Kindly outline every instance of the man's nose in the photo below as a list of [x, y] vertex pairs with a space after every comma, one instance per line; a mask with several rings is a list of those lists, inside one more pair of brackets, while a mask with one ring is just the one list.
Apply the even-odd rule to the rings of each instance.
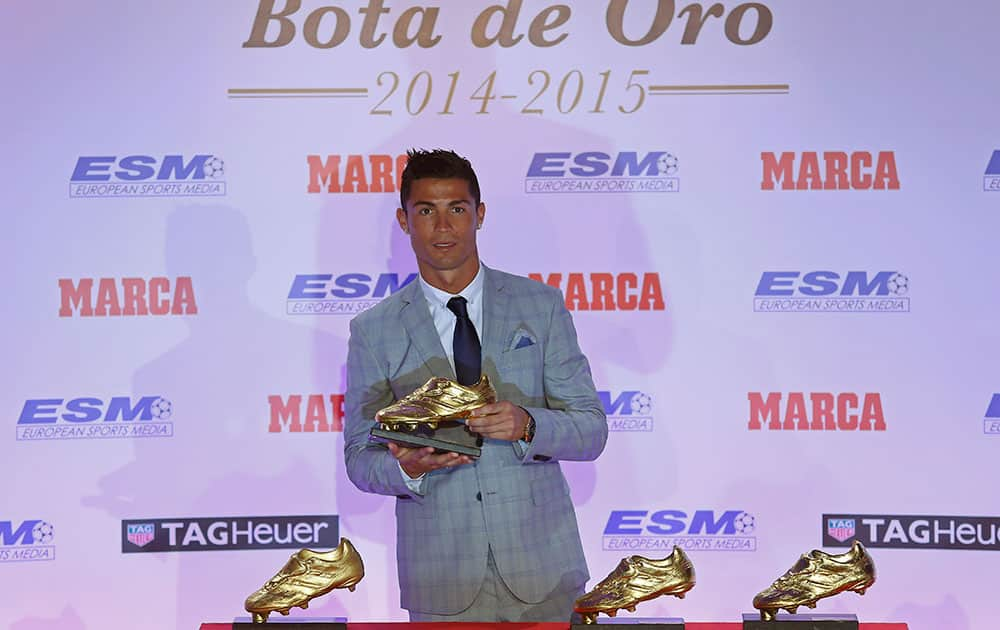
[[434, 227], [436, 231], [447, 231], [451, 229], [450, 217], [450, 213], [446, 212], [440, 212], [435, 214], [435, 218]]

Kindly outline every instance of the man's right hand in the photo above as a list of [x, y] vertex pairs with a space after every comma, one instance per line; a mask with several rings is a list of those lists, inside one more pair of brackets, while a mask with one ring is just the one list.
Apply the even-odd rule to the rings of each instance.
[[404, 472], [410, 477], [415, 479], [426, 473], [437, 469], [462, 465], [472, 463], [472, 458], [466, 455], [461, 455], [457, 453], [450, 453], [434, 454], [435, 449], [431, 447], [418, 448], [401, 446], [393, 442], [388, 442], [388, 448], [391, 454], [396, 458]]

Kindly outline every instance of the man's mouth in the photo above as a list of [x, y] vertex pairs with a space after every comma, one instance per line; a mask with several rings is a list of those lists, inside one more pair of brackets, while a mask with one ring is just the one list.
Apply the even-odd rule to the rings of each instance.
[[440, 250], [446, 250], [453, 247], [457, 244], [453, 242], [445, 242], [441, 243], [433, 243], [433, 247]]

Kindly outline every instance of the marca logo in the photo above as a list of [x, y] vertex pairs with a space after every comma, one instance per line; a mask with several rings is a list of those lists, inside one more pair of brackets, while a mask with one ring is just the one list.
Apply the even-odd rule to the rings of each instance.
[[653, 151], [642, 154], [635, 152], [620, 152], [615, 155], [599, 151], [579, 152], [535, 153], [528, 169], [525, 185], [525, 193], [599, 193], [642, 192], [679, 192], [680, 180], [676, 175], [679, 169], [679, 161], [675, 155], [666, 151]]
[[154, 277], [147, 280], [140, 278], [99, 278], [95, 293], [95, 278], [82, 278], [75, 282], [71, 279], [63, 278], [58, 280], [61, 296], [59, 317], [68, 317], [78, 315], [82, 317], [172, 315], [193, 315], [198, 313], [191, 277], [181, 276], [172, 281], [165, 277]]
[[900, 190], [900, 185], [894, 151], [883, 151], [874, 156], [866, 150], [852, 153], [840, 152], [822, 152], [824, 166], [820, 166], [819, 154], [815, 152], [803, 152], [798, 155], [794, 152], [782, 152], [778, 158], [773, 152], [761, 152], [763, 172], [761, 190], [775, 190], [777, 184], [783, 190]]
[[985, 414], [984, 419], [984, 433], [990, 435], [1000, 435], [1000, 393], [995, 393], [992, 397]]
[[[1000, 517], [990, 516], [956, 516], [824, 514], [823, 546], [850, 547], [855, 539], [861, 541], [867, 548], [925, 549], [978, 550], [1000, 551]], [[829, 530], [829, 522], [857, 522], [857, 531], [843, 539], [834, 536]]]
[[611, 391], [597, 391], [603, 406], [608, 422], [610, 431], [628, 432], [651, 432], [653, 428], [652, 405], [652, 397], [648, 394], [635, 390], [618, 391], [615, 396]]
[[347, 156], [335, 155], [328, 155], [324, 158], [319, 155], [307, 155], [309, 174], [308, 193], [394, 193], [399, 190], [401, 174], [409, 159], [406, 154], [395, 156], [380, 154], [366, 156], [356, 154]]
[[766, 271], [762, 275], [755, 292], [754, 312], [787, 312], [810, 313], [820, 312], [873, 313], [910, 312], [909, 278], [897, 271], [882, 271], [871, 273], [864, 271], [850, 271], [843, 273], [832, 271]]
[[30, 399], [25, 402], [16, 426], [17, 440], [86, 439], [99, 439], [145, 437], [173, 437], [172, 403], [161, 396], [145, 396], [135, 400], [129, 397], [113, 397], [106, 403], [101, 398], [85, 397], [70, 399]]
[[636, 550], [671, 550], [674, 545], [687, 549], [730, 551], [756, 551], [756, 537], [752, 535], [756, 528], [755, 516], [741, 510], [730, 510], [719, 513], [713, 510], [698, 510], [690, 514], [680, 510], [664, 510], [652, 512], [645, 510], [614, 510], [610, 515], [603, 533], [603, 549], [609, 551]]
[[314, 394], [306, 396], [296, 394], [288, 396], [272, 395], [268, 396], [270, 411], [269, 433], [278, 433], [285, 431], [293, 433], [304, 432], [343, 432], [344, 394]]
[[43, 520], [8, 521], [0, 520], [0, 562], [38, 561], [55, 560], [55, 546], [51, 544], [54, 539], [54, 526]]
[[338, 517], [334, 515], [306, 515], [297, 516], [214, 517], [126, 520], [121, 523], [122, 553], [143, 553], [197, 551], [299, 548], [306, 546], [333, 548], [339, 545]]
[[840, 542], [844, 542], [850, 539], [854, 536], [856, 531], [855, 526], [855, 519], [833, 518], [826, 519], [827, 524], [826, 531], [827, 535]]
[[992, 155], [987, 165], [984, 176], [984, 191], [991, 192], [1000, 192], [1000, 150], [995, 150]]
[[770, 430], [801, 431], [885, 431], [886, 427], [880, 393], [865, 393], [862, 398], [853, 393], [808, 393], [809, 404], [806, 403], [806, 394], [799, 392], [788, 392], [786, 402], [782, 405], [783, 394], [774, 392], [768, 393], [766, 400], [760, 392], [749, 392], [748, 396], [749, 404], [749, 430], [761, 430], [765, 427]]
[[196, 196], [221, 196], [226, 194], [225, 169], [223, 160], [217, 156], [209, 154], [198, 154], [186, 159], [183, 155], [153, 156], [149, 155], [107, 156], [82, 156], [78, 158], [70, 179], [70, 197], [173, 197]]
[[416, 279], [417, 273], [411, 273], [405, 276], [394, 273], [382, 273], [376, 276], [359, 273], [348, 273], [335, 276], [331, 274], [304, 274], [296, 275], [288, 294], [286, 313], [290, 315], [335, 315], [346, 314], [353, 315], [372, 307], [385, 297], [396, 292]]
[[527, 277], [562, 290], [565, 297], [566, 306], [569, 310], [622, 311], [663, 311], [665, 306], [658, 272], [642, 273], [641, 279], [637, 273], [586, 273], [551, 273], [545, 278], [539, 273], [530, 273]]

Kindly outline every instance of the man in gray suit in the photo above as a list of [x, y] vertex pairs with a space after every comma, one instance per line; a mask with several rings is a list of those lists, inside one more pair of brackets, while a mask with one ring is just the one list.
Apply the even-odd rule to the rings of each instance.
[[[351, 321], [347, 373], [345, 455], [348, 476], [361, 491], [396, 496], [397, 554], [401, 601], [413, 621], [566, 621], [589, 578], [568, 486], [560, 468], [559, 460], [591, 461], [602, 452], [607, 438], [607, 423], [586, 359], [579, 348], [571, 317], [557, 288], [488, 268], [480, 262], [475, 239], [487, 212], [470, 162], [449, 151], [412, 151], [402, 178], [398, 225], [411, 239], [420, 278]], [[476, 411], [467, 425], [485, 438], [480, 458], [369, 441], [376, 411], [406, 396], [433, 376], [468, 378], [471, 345], [475, 362], [472, 379], [486, 373], [497, 390], [498, 401]]]

